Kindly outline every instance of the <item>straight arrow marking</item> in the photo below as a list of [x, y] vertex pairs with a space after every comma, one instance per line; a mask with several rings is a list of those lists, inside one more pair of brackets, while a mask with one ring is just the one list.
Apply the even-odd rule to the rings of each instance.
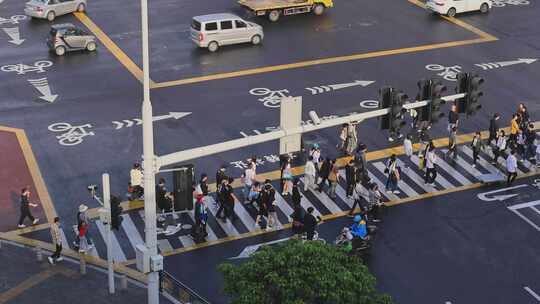
[[[117, 130], [121, 129], [125, 127], [127, 128], [132, 127], [136, 125], [142, 125], [143, 121], [139, 118], [133, 118], [135, 119], [128, 120], [128, 119], [120, 121], [112, 121], [113, 124], [116, 130]], [[171, 118], [175, 119], [179, 119], [186, 116], [187, 116], [193, 113], [190, 112], [169, 112], [169, 114], [165, 115], [155, 116], [153, 117], [153, 121], [158, 121], [167, 119]]]
[[529, 64], [536, 62], [539, 59], [533, 58], [528, 58], [530, 59], [524, 58], [519, 58], [516, 60], [512, 61], [494, 62], [488, 63], [474, 64], [484, 70], [486, 70], [493, 69], [522, 63]]
[[306, 90], [310, 91], [312, 95], [320, 94], [321, 93], [328, 92], [350, 87], [356, 86], [360, 86], [365, 87], [375, 82], [376, 81], [369, 81], [355, 80], [354, 82], [338, 84], [329, 85], [325, 85], [305, 88]]
[[29, 83], [33, 85], [42, 95], [39, 98], [49, 102], [51, 103], [55, 101], [58, 96], [59, 95], [55, 95], [51, 94], [51, 90], [46, 77], [45, 78], [35, 79], [28, 79]]
[[18, 45], [22, 44], [25, 40], [26, 39], [20, 39], [20, 34], [19, 27], [13, 27], [11, 28], [3, 28], [4, 32], [11, 38], [11, 40], [7, 42], [9, 42], [13, 44]]

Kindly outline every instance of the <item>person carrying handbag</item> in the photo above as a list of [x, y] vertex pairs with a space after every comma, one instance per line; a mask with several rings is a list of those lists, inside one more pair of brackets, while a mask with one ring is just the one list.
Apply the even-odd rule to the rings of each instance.
[[392, 154], [387, 163], [386, 169], [383, 171], [388, 175], [386, 184], [386, 188], [387, 192], [392, 192], [395, 194], [399, 194], [400, 192], [397, 188], [398, 182], [400, 178], [400, 176], [397, 164], [397, 159], [395, 154]]

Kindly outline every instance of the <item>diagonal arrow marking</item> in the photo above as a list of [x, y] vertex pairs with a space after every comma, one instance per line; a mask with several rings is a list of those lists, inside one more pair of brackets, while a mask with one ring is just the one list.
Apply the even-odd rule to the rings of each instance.
[[28, 79], [29, 83], [33, 85], [33, 86], [43, 95], [38, 98], [42, 99], [51, 103], [55, 101], [58, 96], [59, 95], [55, 95], [51, 94], [51, 90], [46, 77], [45, 78], [37, 79]]
[[191, 114], [191, 112], [169, 112], [169, 114], [167, 115], [155, 116], [153, 117], [153, 121], [157, 121], [171, 118], [175, 119], [179, 119], [183, 117], [187, 116]]

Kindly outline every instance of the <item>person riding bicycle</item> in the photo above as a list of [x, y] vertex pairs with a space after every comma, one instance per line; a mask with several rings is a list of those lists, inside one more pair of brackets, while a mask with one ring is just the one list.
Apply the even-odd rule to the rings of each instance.
[[352, 226], [350, 227], [350, 231], [353, 237], [352, 243], [353, 249], [359, 248], [363, 246], [369, 239], [366, 220], [360, 215], [356, 215], [354, 218], [354, 222]]

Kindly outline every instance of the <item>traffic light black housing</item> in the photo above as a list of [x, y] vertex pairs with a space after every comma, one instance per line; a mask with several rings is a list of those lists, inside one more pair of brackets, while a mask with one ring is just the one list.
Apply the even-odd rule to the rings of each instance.
[[121, 226], [123, 219], [121, 216], [123, 209], [120, 205], [120, 200], [118, 197], [114, 196], [111, 195], [110, 201], [111, 211], [111, 228], [114, 229], [119, 230]]
[[467, 95], [464, 97], [456, 100], [459, 113], [466, 113], [468, 117], [474, 115], [482, 107], [478, 100], [483, 96], [483, 91], [480, 91], [480, 86], [484, 83], [484, 79], [478, 75], [474, 75], [474, 76], [469, 73], [459, 73], [457, 76], [458, 85], [456, 89], [456, 93], [464, 93]]
[[[392, 96], [394, 89], [391, 87], [384, 87], [379, 89], [379, 109], [383, 109], [388, 108], [391, 106], [392, 102]], [[381, 130], [385, 130], [390, 129], [390, 115], [385, 115], [380, 117], [380, 128]]]
[[389, 108], [389, 113], [385, 115], [380, 118], [380, 129], [385, 130], [387, 129], [393, 132], [396, 132], [406, 124], [404, 120], [404, 115], [406, 111], [403, 107], [404, 103], [407, 101], [408, 97], [406, 94], [401, 91], [398, 91], [391, 87], [384, 87], [379, 90], [379, 108], [382, 109]]
[[431, 80], [431, 96], [429, 106], [430, 111], [429, 112], [429, 123], [436, 123], [440, 119], [446, 115], [441, 111], [441, 105], [445, 104], [445, 101], [441, 98], [443, 93], [446, 91], [446, 87], [442, 83], [440, 80]]

